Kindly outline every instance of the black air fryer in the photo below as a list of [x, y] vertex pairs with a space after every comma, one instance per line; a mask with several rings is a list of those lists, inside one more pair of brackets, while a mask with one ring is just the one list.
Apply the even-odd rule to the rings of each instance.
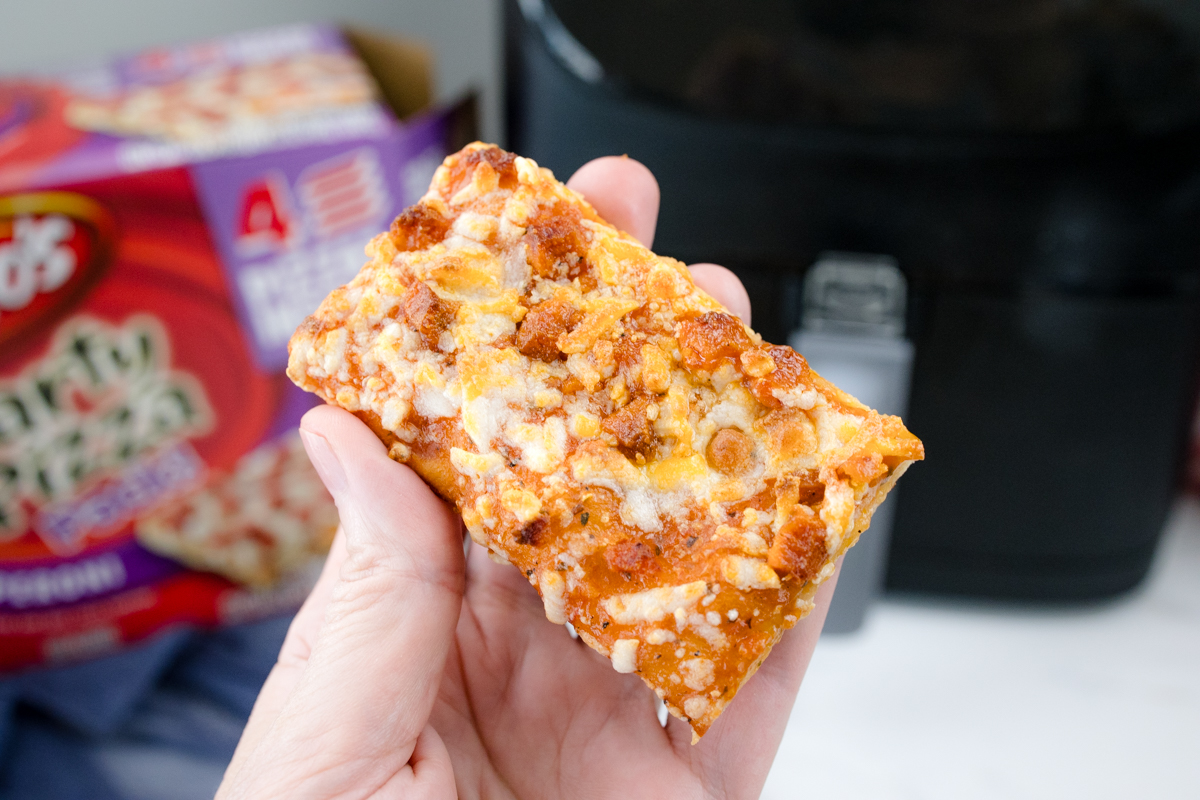
[[625, 152], [651, 167], [663, 188], [656, 250], [686, 261], [719, 261], [738, 272], [751, 294], [756, 330], [777, 343], [804, 327], [806, 276], [815, 263], [888, 263], [905, 283], [904, 333], [914, 352], [906, 424], [926, 443], [927, 457], [901, 481], [887, 572], [889, 588], [1005, 598], [1081, 600], [1112, 595], [1136, 586], [1148, 570], [1176, 485], [1196, 388], [1200, 334], [1200, 19], [1190, 5], [1110, 0], [1015, 0], [988, 2], [850, 0], [660, 3], [641, 0], [522, 0], [507, 7], [510, 145], [564, 177], [593, 156]]

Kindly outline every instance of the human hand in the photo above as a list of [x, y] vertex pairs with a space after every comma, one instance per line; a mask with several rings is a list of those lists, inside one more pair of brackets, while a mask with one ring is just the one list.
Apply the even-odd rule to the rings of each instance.
[[[761, 791], [824, 620], [835, 581], [827, 581], [816, 594], [816, 609], [789, 631], [703, 739], [693, 747], [689, 725], [671, 717], [665, 729], [656, 718], [654, 696], [635, 675], [616, 673], [609, 661], [546, 620], [541, 600], [517, 569], [492, 563], [478, 546], [464, 558], [461, 520], [407, 467], [389, 460], [383, 445], [362, 422], [341, 409], [325, 405], [306, 414], [300, 428], [308, 453], [338, 506], [342, 524], [318, 583], [292, 624], [277, 663], [262, 690], [217, 797], [221, 800], [238, 798], [497, 797], [757, 797]], [[585, 196], [603, 217], [648, 245], [653, 241], [659, 198], [657, 183], [643, 165], [626, 158], [603, 158], [583, 166], [567, 184]], [[695, 282], [748, 322], [749, 300], [737, 277], [720, 266], [693, 265]]]

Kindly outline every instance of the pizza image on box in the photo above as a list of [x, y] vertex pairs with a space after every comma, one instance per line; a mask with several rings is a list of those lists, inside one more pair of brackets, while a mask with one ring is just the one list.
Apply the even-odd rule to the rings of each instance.
[[200, 570], [214, 572], [243, 585], [256, 588], [269, 588], [327, 553], [338, 523], [336, 507], [310, 464], [298, 435], [294, 432], [257, 448], [243, 457], [231, 472], [219, 476], [204, 488], [179, 499], [137, 521], [135, 528], [139, 542], [149, 549]]
[[370, 261], [353, 281], [332, 293], [292, 337], [288, 375], [300, 386], [360, 416], [385, 443], [394, 459], [407, 463], [459, 511], [472, 538], [496, 560], [520, 570], [540, 594], [548, 620], [568, 624], [618, 671], [638, 674], [699, 737], [706, 732], [787, 629], [812, 610], [817, 587], [833, 575], [836, 561], [868, 527], [873, 512], [909, 464], [923, 458], [923, 445], [895, 416], [881, 415], [824, 380], [790, 347], [771, 345], [697, 287], [684, 264], [656, 255], [600, 218], [589, 204], [532, 161], [477, 142], [445, 160], [426, 195], [369, 244]]
[[243, 128], [289, 122], [315, 112], [338, 111], [375, 102], [378, 91], [362, 63], [349, 53], [307, 52], [268, 62], [222, 66], [155, 85], [134, 86], [107, 98], [76, 97], [65, 110], [66, 121], [77, 128], [123, 136], [138, 136], [197, 143], [219, 140]]

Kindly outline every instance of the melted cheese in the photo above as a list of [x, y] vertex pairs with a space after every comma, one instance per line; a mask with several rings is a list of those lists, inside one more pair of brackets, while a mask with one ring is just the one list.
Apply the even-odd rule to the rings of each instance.
[[639, 643], [638, 639], [619, 639], [613, 644], [612, 652], [610, 657], [615, 671], [622, 673], [632, 673], [637, 671], [637, 652]]
[[707, 593], [707, 585], [703, 580], [676, 586], [649, 589], [641, 592], [617, 595], [603, 601], [603, 608], [619, 624], [632, 624], [646, 622], [654, 623], [696, 604]]

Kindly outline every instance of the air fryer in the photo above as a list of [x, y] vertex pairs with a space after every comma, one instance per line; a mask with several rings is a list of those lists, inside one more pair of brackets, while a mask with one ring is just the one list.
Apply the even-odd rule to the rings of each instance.
[[905, 326], [915, 352], [906, 424], [926, 443], [927, 460], [911, 469], [900, 486], [887, 570], [889, 589], [1009, 598], [1083, 600], [1130, 590], [1146, 575], [1176, 487], [1195, 393], [1200, 332], [1200, 14], [1190, 6], [1125, 0], [1023, 0], [962, 4], [947, 0], [646, 3], [641, 0], [521, 0], [507, 6], [510, 145], [564, 176], [592, 157], [626, 152], [654, 170], [663, 193], [655, 250], [688, 261], [716, 261], [735, 269], [751, 294], [755, 328], [777, 343], [802, 328], [804, 275], [824, 252], [848, 252], [886, 259], [901, 270], [908, 286]]

